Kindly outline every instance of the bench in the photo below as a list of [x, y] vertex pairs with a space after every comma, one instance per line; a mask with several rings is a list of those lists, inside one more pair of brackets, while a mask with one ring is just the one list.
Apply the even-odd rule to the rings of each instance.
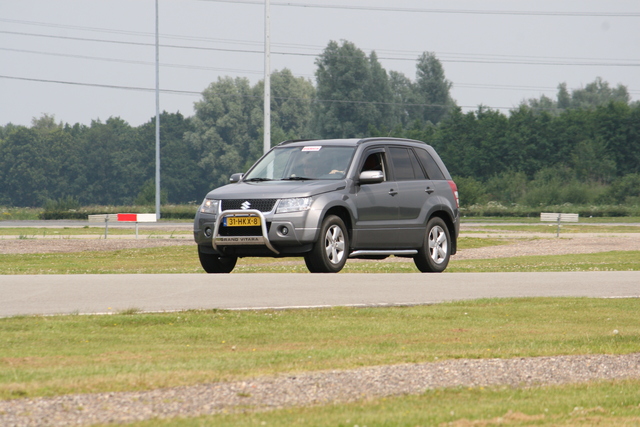
[[579, 222], [579, 214], [571, 213], [540, 213], [540, 220], [543, 222], [557, 222], [557, 237], [559, 237], [560, 229], [560, 222]]
[[156, 222], [156, 214], [124, 214], [121, 213], [117, 214], [96, 214], [88, 215], [88, 219], [89, 223], [105, 223], [105, 240], [108, 235], [108, 225], [110, 221], [115, 222], [135, 222], [136, 238], [137, 240], [138, 236], [138, 222]]

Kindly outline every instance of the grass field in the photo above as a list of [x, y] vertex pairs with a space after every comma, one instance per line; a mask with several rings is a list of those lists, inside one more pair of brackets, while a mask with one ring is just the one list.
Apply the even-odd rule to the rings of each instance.
[[[329, 369], [346, 369], [372, 365], [426, 362], [456, 358], [504, 358], [580, 354], [624, 354], [638, 351], [640, 324], [637, 320], [637, 299], [529, 298], [525, 299], [492, 299], [403, 308], [341, 308], [302, 310], [233, 312], [225, 311], [195, 311], [161, 314], [126, 313], [103, 316], [16, 317], [0, 319], [0, 398], [7, 399], [75, 393], [149, 389], [274, 374]], [[603, 425], [620, 425], [640, 417], [640, 381], [610, 381], [585, 385], [526, 389], [488, 388], [432, 390], [422, 395], [370, 400], [352, 404], [287, 409], [267, 414], [225, 415], [159, 423], [158, 419], [141, 425], [273, 425], [312, 425], [432, 425], [464, 419], [487, 422], [499, 417], [509, 417], [508, 425], [556, 424], [581, 418], [597, 417]]]
[[[502, 358], [583, 354], [626, 354], [640, 351], [640, 326], [637, 299], [529, 298], [525, 299], [490, 299], [414, 307], [376, 308], [340, 308], [305, 310], [232, 312], [219, 310], [158, 314], [140, 314], [134, 309], [107, 316], [84, 316], [16, 317], [0, 319], [0, 400], [88, 392], [142, 390], [275, 374], [463, 358]], [[171, 420], [153, 420], [131, 424], [137, 426], [254, 426], [270, 425], [305, 426], [483, 426], [506, 425], [627, 426], [640, 425], [640, 380], [529, 388], [462, 388], [431, 390], [419, 395], [366, 400], [353, 403]], [[202, 273], [193, 245], [156, 248], [74, 253], [0, 255], [0, 274], [167, 273]], [[640, 252], [609, 252], [593, 254], [518, 257], [484, 260], [452, 260], [447, 272], [640, 270]], [[234, 272], [308, 272], [301, 259], [248, 258], [240, 260]], [[392, 258], [384, 261], [349, 261], [343, 272], [417, 272], [412, 261]], [[512, 240], [462, 237], [459, 246], [467, 248], [506, 244]], [[598, 230], [619, 230], [618, 226], [593, 226]]]
[[[0, 274], [99, 274], [204, 273], [197, 259], [194, 246], [176, 246], [170, 247], [72, 253], [31, 254], [0, 255]], [[547, 256], [523, 256], [510, 258], [463, 260], [452, 259], [446, 272], [501, 272], [584, 271], [640, 271], [640, 251], [616, 251], [602, 253]], [[232, 273], [309, 273], [302, 258], [274, 259], [270, 258], [242, 258]], [[392, 258], [387, 260], [376, 261], [350, 260], [340, 274], [357, 273], [414, 273], [419, 272], [411, 260]]]
[[[572, 225], [562, 224], [560, 229], [562, 233], [594, 233], [598, 234], [619, 233], [640, 233], [640, 226], [630, 225], [588, 225], [584, 224], [578, 225]], [[557, 231], [557, 224], [549, 224], [511, 225], [507, 224], [495, 225], [483, 224], [477, 232], [494, 232], [505, 231], [516, 232], [539, 233], [550, 233], [555, 234]]]
[[[46, 227], [0, 227], [0, 236], [16, 236], [23, 239], [28, 239], [46, 237], [58, 237], [62, 238], [80, 236], [94, 236], [97, 238], [103, 237], [105, 232], [104, 227], [93, 227], [85, 226], [83, 227], [62, 227], [58, 228]], [[139, 235], [143, 238], [152, 238], [160, 235], [165, 236], [178, 235], [183, 236], [185, 235], [192, 236], [192, 230], [171, 230], [169, 226], [167, 230], [152, 230], [139, 228]], [[131, 236], [135, 235], [135, 224], [128, 227], [109, 227], [108, 231], [108, 235], [126, 235]]]
[[[195, 245], [89, 252], [32, 254], [0, 254], [0, 274], [93, 274], [150, 273], [204, 273], [197, 258]], [[636, 251], [616, 251], [603, 253], [545, 256], [524, 256], [509, 258], [466, 260], [457, 260], [453, 257], [446, 272], [582, 271], [640, 270], [640, 253]], [[302, 258], [244, 258], [239, 261], [233, 273], [309, 273]], [[419, 272], [411, 260], [392, 257], [381, 261], [349, 260], [341, 274], [356, 273], [380, 273]], [[499, 245], [511, 243], [514, 239], [482, 238], [461, 237], [459, 241], [460, 248], [465, 249]]]
[[542, 299], [484, 300], [402, 308], [343, 308], [300, 310], [235, 312], [214, 310], [159, 314], [126, 313], [107, 316], [93, 315], [86, 316], [16, 317], [0, 319], [3, 345], [0, 349], [0, 398], [50, 395], [78, 392], [137, 390], [222, 380], [229, 380], [276, 373], [328, 369], [345, 369], [372, 365], [423, 362], [453, 358], [501, 358], [574, 354], [622, 354], [638, 351], [640, 324], [637, 320], [637, 300], [631, 299]]

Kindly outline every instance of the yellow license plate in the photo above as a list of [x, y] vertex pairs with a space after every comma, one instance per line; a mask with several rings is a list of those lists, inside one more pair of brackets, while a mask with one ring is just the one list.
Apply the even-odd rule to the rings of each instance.
[[261, 221], [260, 217], [224, 217], [224, 226], [261, 226]]

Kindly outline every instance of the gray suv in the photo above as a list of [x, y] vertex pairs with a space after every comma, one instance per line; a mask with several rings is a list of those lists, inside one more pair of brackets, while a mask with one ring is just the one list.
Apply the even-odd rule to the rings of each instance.
[[239, 257], [281, 257], [302, 256], [310, 272], [338, 273], [349, 258], [383, 259], [391, 255], [412, 258], [421, 272], [442, 272], [447, 266], [451, 255], [456, 253], [459, 230], [459, 205], [457, 188], [442, 161], [432, 147], [420, 141], [390, 138], [285, 141], [274, 147], [251, 167], [247, 173], [231, 175], [230, 184], [209, 192], [197, 212], [194, 223], [194, 235], [202, 268], [209, 273], [230, 273]]

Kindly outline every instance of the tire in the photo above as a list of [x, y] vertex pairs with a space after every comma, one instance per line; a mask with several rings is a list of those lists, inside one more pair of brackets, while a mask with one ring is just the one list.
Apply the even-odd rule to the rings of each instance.
[[433, 217], [428, 221], [426, 231], [424, 242], [418, 253], [414, 258], [414, 262], [417, 268], [422, 272], [441, 272], [445, 270], [449, 261], [451, 253], [451, 242], [449, 230], [444, 221], [438, 217]]
[[323, 221], [321, 226], [319, 238], [313, 246], [312, 250], [304, 256], [306, 265], [310, 272], [315, 273], [337, 273], [343, 268], [348, 258], [349, 252], [349, 236], [345, 225], [343, 221], [340, 217], [333, 215], [329, 215]]
[[237, 257], [220, 256], [220, 255], [203, 252], [199, 245], [198, 247], [198, 252], [200, 263], [204, 270], [208, 273], [229, 273], [233, 270], [235, 266], [237, 261]]

